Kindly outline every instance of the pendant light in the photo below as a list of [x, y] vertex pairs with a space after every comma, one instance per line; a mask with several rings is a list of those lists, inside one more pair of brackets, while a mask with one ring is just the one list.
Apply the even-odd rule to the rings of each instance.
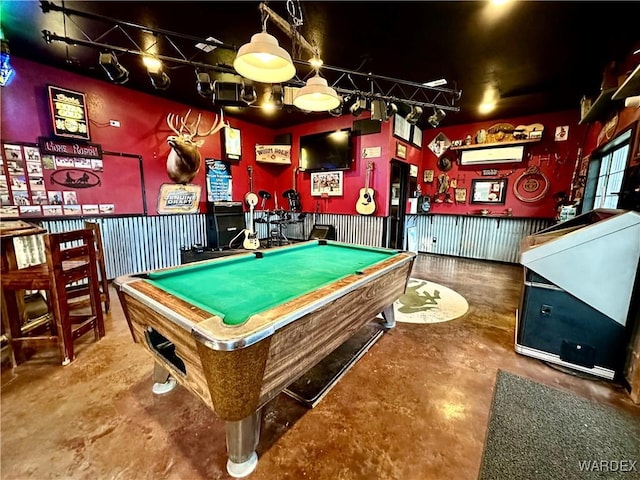
[[286, 50], [279, 46], [277, 39], [266, 32], [266, 27], [268, 16], [263, 19], [263, 25], [262, 32], [253, 35], [250, 42], [240, 47], [233, 64], [236, 71], [242, 76], [253, 81], [265, 83], [280, 83], [285, 82], [293, 78], [296, 73], [295, 67], [291, 57]]
[[328, 86], [327, 80], [319, 76], [317, 69], [316, 74], [307, 80], [306, 84], [298, 90], [293, 102], [294, 106], [304, 111], [317, 112], [329, 111], [338, 107], [341, 103], [341, 98], [334, 89]]

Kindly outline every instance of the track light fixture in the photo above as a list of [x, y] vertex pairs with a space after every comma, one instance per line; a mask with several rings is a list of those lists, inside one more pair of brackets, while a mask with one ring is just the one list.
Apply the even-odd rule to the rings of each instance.
[[363, 111], [367, 109], [367, 102], [365, 98], [359, 97], [358, 97], [355, 102], [351, 105], [349, 109], [353, 116], [357, 116], [361, 115]]
[[251, 105], [256, 102], [257, 98], [257, 94], [256, 90], [253, 85], [252, 85], [246, 81], [243, 81], [241, 91], [241, 100], [245, 102], [247, 105]]
[[281, 108], [283, 104], [283, 94], [282, 87], [279, 85], [272, 85], [271, 93], [270, 97], [270, 101], [276, 109], [277, 108]]
[[197, 87], [197, 91], [199, 95], [205, 98], [212, 98], [214, 94], [214, 85], [209, 74], [209, 73], [196, 70]]
[[410, 111], [407, 115], [406, 117], [406, 121], [411, 125], [415, 125], [418, 121], [423, 112], [422, 108], [418, 106], [412, 106]]
[[143, 56], [143, 62], [146, 68], [152, 84], [155, 89], [160, 90], [164, 90], [168, 88], [170, 84], [170, 79], [167, 75], [163, 70], [163, 66], [161, 61], [153, 57]]
[[343, 106], [342, 102], [339, 106], [333, 109], [329, 110], [329, 114], [335, 117], [339, 117], [342, 116], [343, 112]]
[[381, 99], [372, 99], [371, 102], [371, 120], [387, 121], [391, 117], [397, 112], [397, 106], [392, 102], [385, 103], [385, 101]]
[[99, 63], [106, 74], [111, 81], [117, 84], [123, 84], [128, 81], [129, 75], [129, 71], [121, 65], [120, 65], [114, 52], [101, 52], [99, 55]]
[[262, 32], [253, 35], [250, 42], [240, 47], [233, 64], [234, 69], [242, 76], [251, 80], [264, 83], [279, 83], [287, 81], [295, 76], [296, 70], [291, 57], [285, 49], [279, 46], [277, 39], [266, 32], [266, 24], [269, 16], [264, 14], [263, 19]]
[[427, 122], [434, 128], [436, 128], [444, 118], [445, 118], [446, 114], [443, 109], [434, 109], [434, 113], [428, 117]]

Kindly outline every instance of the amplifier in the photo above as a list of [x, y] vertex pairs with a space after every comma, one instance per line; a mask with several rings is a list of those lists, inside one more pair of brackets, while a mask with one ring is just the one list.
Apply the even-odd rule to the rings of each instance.
[[336, 235], [335, 226], [331, 225], [314, 224], [313, 228], [310, 234], [308, 239], [311, 240], [318, 239], [323, 240], [336, 240]]
[[218, 202], [207, 202], [207, 213], [218, 215], [234, 215], [243, 214], [243, 206], [242, 202], [222, 201]]

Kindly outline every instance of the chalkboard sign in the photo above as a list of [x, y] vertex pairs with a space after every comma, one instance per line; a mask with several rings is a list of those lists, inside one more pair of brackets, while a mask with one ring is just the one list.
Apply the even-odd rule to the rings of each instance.
[[53, 127], [53, 133], [55, 136], [85, 140], [91, 140], [90, 136], [88, 120], [88, 114], [84, 94], [55, 86], [48, 85], [49, 104]]

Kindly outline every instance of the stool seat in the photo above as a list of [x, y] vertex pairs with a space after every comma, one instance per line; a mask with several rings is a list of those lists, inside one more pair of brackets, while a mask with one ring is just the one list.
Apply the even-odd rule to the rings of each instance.
[[[45, 234], [45, 245], [46, 263], [15, 270], [3, 272], [0, 281], [3, 291], [44, 290], [46, 294], [51, 317], [49, 324], [50, 335], [30, 335], [30, 329], [23, 328], [24, 316], [19, 310], [14, 295], [2, 295], [6, 307], [8, 328], [7, 340], [10, 346], [12, 363], [16, 365], [23, 360], [22, 346], [26, 344], [33, 345], [44, 343], [58, 344], [63, 366], [75, 359], [73, 341], [91, 330], [95, 332], [96, 341], [105, 335], [103, 314], [100, 304], [99, 280], [96, 261], [94, 234], [90, 228], [67, 232]], [[90, 312], [71, 313], [68, 291], [68, 287], [76, 283], [84, 283], [89, 300]]]

